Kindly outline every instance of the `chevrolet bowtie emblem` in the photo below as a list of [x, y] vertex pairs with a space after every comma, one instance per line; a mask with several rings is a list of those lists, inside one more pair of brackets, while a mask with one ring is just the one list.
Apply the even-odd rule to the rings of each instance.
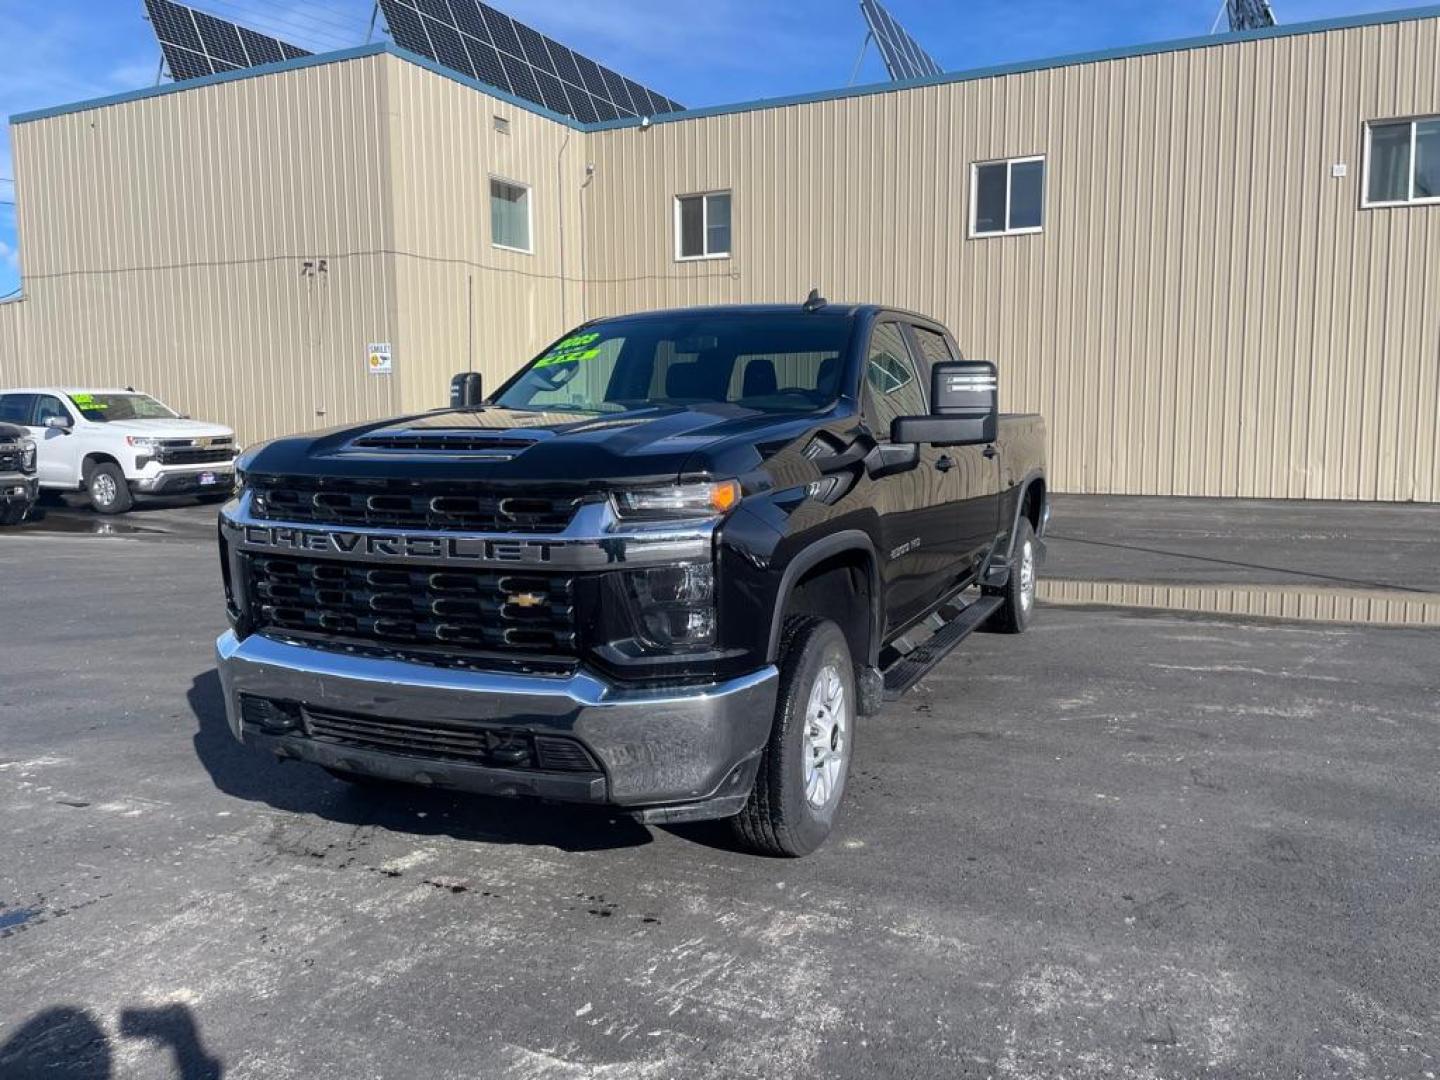
[[531, 593], [523, 593], [519, 594], [508, 596], [508, 602], [517, 606], [524, 608], [530, 608], [538, 606], [544, 602], [544, 598], [541, 594]]

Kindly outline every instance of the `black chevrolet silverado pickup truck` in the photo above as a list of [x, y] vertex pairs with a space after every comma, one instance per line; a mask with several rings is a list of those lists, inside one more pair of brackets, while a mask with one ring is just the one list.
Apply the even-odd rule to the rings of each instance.
[[0, 525], [15, 525], [23, 521], [36, 501], [38, 494], [36, 446], [26, 429], [12, 424], [0, 422]]
[[813, 851], [828, 835], [843, 795], [859, 718], [905, 691], [974, 628], [1021, 632], [1031, 617], [1047, 516], [1042, 419], [999, 415], [996, 367], [963, 360], [950, 333], [929, 318], [881, 307], [829, 304], [814, 294], [805, 305], [703, 308], [594, 320], [553, 344], [484, 402], [462, 375], [446, 410], [262, 444], [240, 458], [240, 494], [220, 512], [221, 557], [231, 630], [216, 643], [230, 726], [239, 740], [363, 784], [394, 783], [613, 806], [651, 823], [732, 818], [739, 841], [757, 852], [795, 856]]

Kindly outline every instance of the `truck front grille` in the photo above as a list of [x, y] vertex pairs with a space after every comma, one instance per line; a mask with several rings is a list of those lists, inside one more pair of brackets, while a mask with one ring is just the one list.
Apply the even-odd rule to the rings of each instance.
[[28, 472], [23, 466], [23, 456], [20, 446], [13, 444], [0, 444], [0, 473], [11, 473]]
[[496, 767], [568, 772], [597, 772], [601, 771], [584, 747], [573, 740], [551, 736], [534, 736], [520, 732], [482, 729], [438, 721], [417, 722], [323, 711], [307, 707], [301, 709], [307, 734], [319, 740], [388, 753]]
[[235, 458], [233, 447], [213, 448], [161, 448], [155, 459], [162, 465], [172, 466], [176, 465], [217, 464], [228, 464]]
[[399, 568], [392, 566], [310, 560], [286, 556], [252, 556], [248, 558], [250, 599], [256, 626], [355, 642], [370, 642], [402, 650], [416, 647], [463, 651], [492, 651], [550, 656], [575, 653], [574, 579], [562, 575]]
[[158, 446], [154, 457], [161, 465], [187, 465], [231, 462], [236, 454], [233, 439], [221, 437], [198, 444], [196, 440], [184, 439], [165, 440]]
[[393, 480], [257, 476], [250, 479], [253, 514], [267, 520], [349, 526], [440, 531], [558, 533], [565, 530], [581, 501], [581, 495], [573, 490], [561, 493], [523, 492], [507, 493], [465, 482], [424, 482]]
[[278, 701], [242, 693], [240, 700], [242, 721], [247, 729], [270, 735], [304, 735], [318, 741], [389, 754], [502, 768], [599, 774], [602, 770], [584, 745], [570, 737], [477, 726], [460, 721], [441, 719], [412, 720], [329, 710], [291, 701]]

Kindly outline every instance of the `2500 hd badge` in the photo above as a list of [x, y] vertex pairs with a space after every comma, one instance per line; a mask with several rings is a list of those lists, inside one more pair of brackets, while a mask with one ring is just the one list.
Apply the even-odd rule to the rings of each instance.
[[240, 494], [222, 510], [220, 540], [230, 630], [216, 644], [231, 730], [244, 743], [360, 783], [376, 778], [472, 792], [607, 805], [652, 823], [729, 818], [741, 843], [758, 852], [798, 857], [818, 848], [834, 827], [851, 769], [856, 725], [912, 686], [975, 628], [1020, 633], [1032, 619], [1048, 514], [1041, 418], [999, 414], [996, 366], [965, 360], [946, 328], [925, 317], [880, 306], [830, 304], [814, 295], [802, 306], [699, 308], [594, 320], [557, 341], [482, 402], [474, 374], [456, 380], [451, 408], [333, 432], [277, 439], [242, 456]]

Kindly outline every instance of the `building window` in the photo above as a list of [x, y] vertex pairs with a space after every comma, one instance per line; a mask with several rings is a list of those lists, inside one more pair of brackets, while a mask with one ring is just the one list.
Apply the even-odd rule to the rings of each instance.
[[490, 191], [492, 242], [496, 247], [533, 255], [531, 219], [530, 188], [497, 178], [491, 178]]
[[972, 171], [972, 236], [1007, 235], [1040, 232], [1043, 225], [1045, 159], [1041, 156], [975, 164]]
[[1371, 207], [1440, 202], [1440, 116], [1396, 122], [1367, 124], [1365, 198], [1364, 206]]
[[682, 260], [695, 259], [725, 258], [730, 256], [732, 247], [731, 208], [731, 195], [728, 191], [676, 197], [677, 258]]

